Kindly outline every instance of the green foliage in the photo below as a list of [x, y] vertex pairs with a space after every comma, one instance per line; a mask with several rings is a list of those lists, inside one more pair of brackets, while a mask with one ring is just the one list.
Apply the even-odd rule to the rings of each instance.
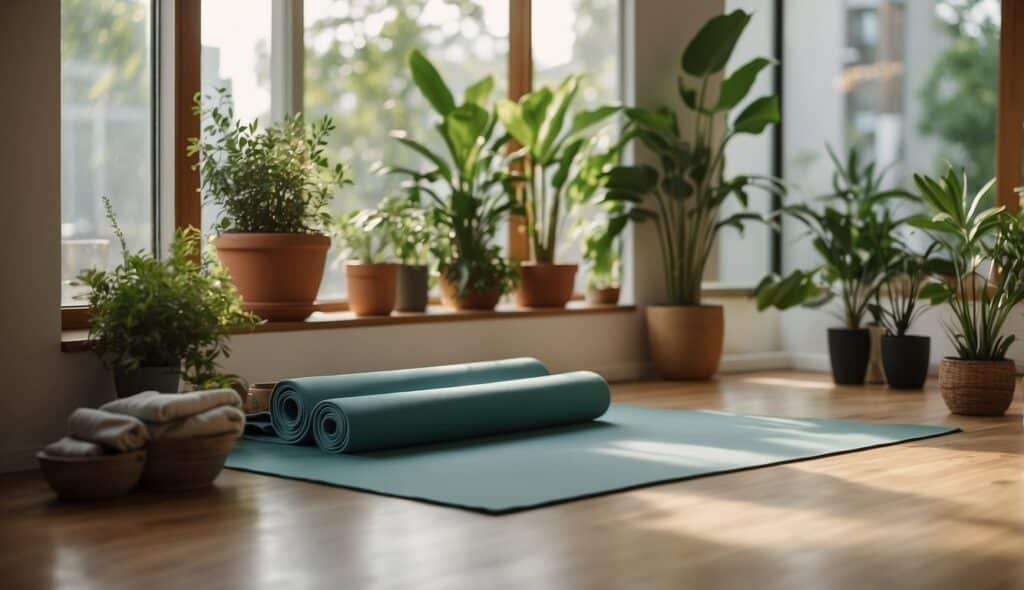
[[915, 175], [914, 180], [932, 214], [916, 216], [909, 221], [911, 225], [925, 230], [948, 255], [952, 266], [954, 280], [937, 282], [922, 290], [922, 296], [931, 299], [933, 304], [948, 303], [954, 315], [954, 322], [945, 328], [962, 360], [1002, 360], [1016, 336], [1004, 333], [1005, 322], [1016, 305], [1024, 300], [1024, 217], [1019, 213], [1011, 214], [1002, 207], [985, 208], [986, 195], [996, 179], [991, 180], [972, 196], [968, 191], [966, 177], [961, 181], [951, 167], [943, 178], [936, 180], [924, 175]]
[[[780, 119], [778, 98], [774, 94], [752, 100], [730, 124], [730, 112], [745, 99], [759, 73], [773, 62], [763, 57], [755, 58], [723, 79], [717, 77], [728, 61], [751, 16], [741, 10], [711, 18], [692, 40], [682, 55], [678, 86], [680, 98], [686, 107], [694, 112], [695, 126], [692, 132], [684, 135], [673, 109], [626, 109], [627, 123], [624, 139], [637, 139], [657, 159], [658, 165], [617, 166], [608, 174], [605, 183], [606, 199], [638, 204], [627, 213], [634, 221], [654, 221], [657, 229], [669, 302], [678, 305], [698, 305], [701, 301], [701, 286], [707, 261], [720, 230], [728, 226], [742, 231], [748, 221], [770, 221], [760, 214], [746, 210], [749, 188], [760, 189], [772, 193], [782, 193], [782, 186], [775, 178], [744, 175], [726, 179], [724, 175], [724, 154], [729, 142], [738, 134], [758, 134]], [[744, 210], [722, 218], [721, 207], [734, 197]], [[649, 196], [654, 208], [639, 206]]]
[[388, 234], [386, 230], [388, 221], [387, 215], [376, 209], [363, 209], [339, 215], [334, 224], [334, 233], [341, 249], [340, 254], [343, 259], [369, 264], [384, 262], [389, 258], [392, 250], [391, 245], [388, 241]]
[[389, 196], [381, 201], [378, 210], [385, 218], [383, 230], [395, 256], [404, 264], [421, 265], [428, 263], [430, 243], [435, 239], [435, 232], [429, 222], [427, 210], [414, 206], [405, 196]]
[[885, 276], [881, 286], [876, 292], [875, 301], [871, 306], [871, 313], [890, 335], [905, 336], [913, 324], [928, 308], [923, 300], [929, 299], [923, 296], [933, 292], [937, 288], [935, 276], [949, 276], [949, 265], [947, 260], [937, 258], [935, 254], [939, 247], [939, 243], [932, 243], [922, 255], [909, 249], [897, 248], [886, 262]]
[[817, 307], [838, 296], [842, 304], [840, 318], [848, 329], [859, 328], [878, 291], [889, 276], [887, 270], [903, 247], [894, 231], [904, 221], [893, 218], [885, 203], [895, 198], [913, 198], [902, 190], [882, 190], [885, 173], [876, 171], [874, 162], [860, 167], [856, 150], [851, 150], [844, 166], [829, 149], [835, 168], [833, 175], [833, 193], [820, 198], [826, 203], [821, 212], [802, 204], [785, 207], [783, 211], [805, 224], [822, 264], [809, 270], [797, 270], [786, 277], [768, 276], [756, 287], [755, 294], [759, 311], [769, 307], [784, 309], [798, 305]]
[[571, 75], [554, 89], [544, 86], [520, 98], [518, 102], [503, 100], [497, 106], [498, 117], [507, 131], [522, 147], [513, 154], [510, 162], [523, 172], [509, 174], [510, 185], [526, 218], [525, 223], [533, 261], [553, 263], [558, 245], [558, 234], [564, 218], [572, 207], [587, 198], [579, 193], [592, 194], [598, 189], [598, 177], [592, 173], [597, 163], [607, 160], [607, 154], [600, 152], [597, 138], [591, 132], [593, 128], [621, 110], [614, 106], [600, 106], [592, 110], [571, 111], [578, 92], [581, 76]]
[[149, 254], [129, 252], [122, 232], [115, 219], [109, 200], [104, 197], [108, 218], [122, 246], [123, 262], [111, 271], [88, 269], [79, 277], [91, 290], [87, 298], [91, 309], [90, 334], [96, 352], [106, 366], [116, 369], [130, 369], [149, 366], [183, 366], [185, 380], [197, 387], [223, 385], [235, 379], [233, 375], [220, 375], [217, 370], [217, 358], [230, 355], [227, 336], [228, 329], [250, 327], [256, 324], [256, 318], [242, 309], [241, 299], [231, 282], [227, 271], [208, 254], [196, 262], [199, 233], [195, 228], [176, 231], [168, 260], [159, 260]]
[[191, 138], [188, 148], [188, 155], [198, 154], [203, 198], [221, 209], [216, 227], [218, 232], [265, 233], [313, 233], [325, 230], [331, 224], [331, 216], [327, 209], [335, 188], [351, 184], [347, 168], [339, 163], [332, 167], [325, 154], [326, 139], [335, 126], [328, 116], [307, 126], [301, 113], [288, 117], [279, 125], [260, 130], [257, 120], [247, 123], [235, 120], [229, 93], [220, 89], [215, 104], [204, 108], [201, 97], [197, 94], [193, 111], [204, 120], [203, 138]]
[[577, 233], [582, 245], [582, 256], [588, 267], [587, 286], [593, 288], [618, 287], [621, 281], [621, 260], [623, 244], [621, 236], [629, 220], [628, 216], [602, 210], [593, 220], [578, 225]]
[[431, 62], [415, 49], [409, 56], [409, 68], [420, 91], [434, 107], [441, 121], [434, 127], [447, 149], [446, 153], [437, 152], [402, 131], [393, 135], [396, 140], [423, 159], [424, 167], [416, 169], [396, 166], [381, 167], [380, 173], [404, 175], [409, 179], [402, 185], [411, 204], [426, 207], [429, 224], [439, 233], [430, 249], [437, 260], [440, 272], [453, 284], [458, 286], [460, 295], [468, 290], [485, 291], [497, 288], [506, 293], [514, 287], [515, 270], [501, 255], [499, 247], [493, 243], [498, 224], [513, 207], [505, 189], [509, 181], [503, 173], [507, 160], [501, 153], [507, 138], [494, 136], [497, 118], [493, 111], [488, 109], [489, 95], [493, 82], [486, 78], [470, 86], [461, 104], [450, 106], [449, 101], [453, 95]]

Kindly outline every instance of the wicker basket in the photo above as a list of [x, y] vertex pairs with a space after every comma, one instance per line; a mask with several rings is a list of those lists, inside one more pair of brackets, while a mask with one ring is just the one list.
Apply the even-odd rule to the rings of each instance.
[[940, 389], [946, 405], [953, 414], [976, 416], [999, 416], [1004, 414], [1012, 402], [1014, 396], [1016, 377], [1015, 363], [1011, 360], [990, 361], [963, 360], [952, 358], [944, 358], [941, 365], [939, 379]]
[[125, 495], [134, 489], [140, 480], [146, 458], [146, 450], [140, 450], [123, 453], [88, 457], [63, 457], [49, 455], [40, 451], [37, 456], [43, 475], [60, 499], [73, 501], [109, 499]]
[[166, 438], [151, 441], [148, 446], [148, 456], [139, 486], [154, 491], [179, 491], [195, 489], [210, 486], [222, 470], [226, 458], [238, 437], [234, 432], [229, 434], [196, 438]]

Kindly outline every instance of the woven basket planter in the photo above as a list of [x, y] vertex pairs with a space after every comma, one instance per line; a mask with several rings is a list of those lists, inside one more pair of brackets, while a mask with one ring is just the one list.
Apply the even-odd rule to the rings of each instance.
[[944, 358], [940, 368], [939, 383], [941, 392], [946, 405], [953, 414], [976, 416], [999, 416], [1004, 414], [1012, 402], [1015, 390], [1016, 372], [1015, 363], [1011, 360], [989, 361], [962, 360], [953, 358]]

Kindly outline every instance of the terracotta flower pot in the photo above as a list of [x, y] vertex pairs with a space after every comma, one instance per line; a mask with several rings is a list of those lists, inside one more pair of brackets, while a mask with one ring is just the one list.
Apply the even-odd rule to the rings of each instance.
[[586, 295], [586, 299], [589, 304], [596, 305], [615, 305], [619, 302], [621, 288], [617, 287], [604, 287], [602, 288], [596, 288], [588, 289]]
[[516, 303], [521, 307], [564, 307], [572, 297], [578, 265], [574, 264], [560, 264], [525, 262], [519, 266], [519, 287], [516, 293]]
[[398, 269], [397, 292], [397, 299], [396, 310], [404, 312], [425, 312], [428, 302], [429, 280], [429, 268], [425, 265], [415, 265], [401, 264]]
[[1016, 368], [1013, 360], [989, 361], [965, 360], [947, 357], [940, 364], [939, 385], [943, 398], [951, 413], [972, 416], [1002, 416], [1013, 401], [1016, 382]]
[[439, 278], [439, 283], [442, 304], [453, 309], [462, 310], [490, 311], [495, 308], [503, 293], [497, 288], [485, 291], [468, 290], [460, 295], [456, 285], [448, 281], [442, 272]]
[[330, 245], [330, 238], [321, 234], [226, 233], [218, 236], [214, 242], [218, 257], [231, 274], [232, 280], [242, 297], [244, 308], [269, 321], [302, 321], [314, 311], [314, 303], [320, 287], [327, 252]]
[[359, 316], [389, 316], [395, 307], [397, 295], [398, 264], [390, 263], [374, 263], [366, 264], [352, 261], [344, 263], [347, 281], [347, 292], [349, 309]]
[[718, 370], [723, 348], [724, 336], [724, 320], [723, 307], [716, 305], [694, 306], [648, 306], [645, 310], [649, 348], [656, 370], [662, 378], [680, 380], [705, 380], [713, 376]]

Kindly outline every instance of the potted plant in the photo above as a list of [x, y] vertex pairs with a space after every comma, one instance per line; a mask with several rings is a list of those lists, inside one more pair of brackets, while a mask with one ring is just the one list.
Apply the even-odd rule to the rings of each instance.
[[246, 124], [235, 120], [230, 94], [220, 89], [216, 103], [204, 109], [197, 94], [194, 112], [204, 120], [203, 137], [190, 139], [188, 155], [197, 154], [204, 201], [219, 208], [214, 244], [219, 258], [228, 269], [244, 301], [245, 308], [269, 320], [303, 320], [312, 313], [330, 240], [326, 233], [332, 220], [327, 207], [335, 189], [351, 183], [347, 169], [341, 163], [331, 167], [325, 152], [326, 138], [335, 127], [329, 116], [307, 126], [301, 113], [288, 117], [280, 124], [260, 130], [256, 120]]
[[745, 210], [724, 217], [719, 214], [724, 203], [734, 198], [745, 208], [749, 187], [776, 191], [780, 188], [776, 180], [747, 174], [727, 179], [724, 174], [724, 151], [734, 137], [744, 134], [760, 134], [766, 127], [779, 121], [778, 98], [772, 95], [756, 98], [733, 119], [728, 115], [745, 98], [760, 71], [771, 63], [767, 58], [756, 58], [723, 79], [719, 77], [751, 16], [743, 11], [717, 16], [704, 25], [683, 52], [679, 80], [680, 96], [685, 106], [694, 113], [694, 132], [684, 134], [673, 109], [627, 109], [627, 137], [635, 137], [657, 159], [659, 165], [618, 166], [609, 172], [605, 183], [606, 199], [642, 204], [646, 198], [652, 206], [635, 206], [630, 213], [632, 220], [652, 220], [657, 228], [668, 305], [649, 305], [645, 311], [650, 349], [657, 371], [666, 379], [706, 379], [717, 372], [723, 346], [724, 322], [722, 306], [702, 305], [701, 286], [706, 262], [720, 230], [725, 227], [743, 228], [746, 221], [763, 219], [760, 214]]
[[587, 132], [621, 110], [615, 106], [602, 106], [592, 110], [583, 110], [571, 115], [572, 106], [578, 92], [581, 76], [570, 75], [555, 90], [545, 86], [525, 95], [517, 102], [503, 100], [498, 105], [498, 116], [508, 134], [522, 146], [511, 158], [512, 171], [509, 175], [520, 208], [525, 215], [525, 228], [530, 247], [530, 260], [520, 264], [517, 303], [524, 307], [563, 307], [572, 297], [577, 265], [556, 263], [560, 229], [571, 208], [580, 199], [572, 195], [574, 190], [594, 190], [587, 183], [598, 140]]
[[856, 150], [851, 150], [844, 167], [829, 148], [828, 152], [836, 168], [833, 174], [834, 193], [821, 197], [826, 204], [821, 212], [804, 205], [789, 205], [783, 210], [805, 224], [815, 251], [822, 263], [809, 270], [797, 270], [785, 277], [767, 276], [755, 289], [758, 310], [773, 307], [787, 309], [796, 305], [820, 307], [837, 297], [841, 302], [840, 312], [834, 314], [844, 325], [828, 329], [828, 342], [833, 378], [836, 384], [859, 385], [864, 383], [870, 355], [870, 332], [863, 324], [879, 289], [886, 279], [887, 262], [899, 248], [894, 232], [903, 221], [895, 219], [885, 205], [890, 199], [909, 196], [904, 190], [881, 190], [885, 172], [876, 172], [873, 162], [860, 167]]
[[915, 182], [932, 214], [914, 217], [909, 222], [914, 226], [925, 230], [948, 256], [953, 270], [953, 280], [936, 282], [921, 293], [930, 298], [933, 304], [947, 303], [954, 317], [945, 328], [958, 354], [943, 359], [940, 368], [940, 389], [947, 407], [954, 414], [986, 416], [1004, 414], [1013, 399], [1016, 377], [1015, 363], [1005, 356], [1016, 335], [1005, 333], [1005, 323], [1015, 306], [1024, 300], [1024, 220], [1019, 213], [1011, 214], [1002, 207], [984, 207], [985, 198], [995, 179], [988, 183], [972, 196], [968, 193], [965, 176], [963, 183], [951, 169], [939, 180], [915, 174]]
[[901, 247], [889, 263], [882, 286], [876, 293], [876, 300], [872, 308], [885, 333], [881, 338], [881, 359], [886, 381], [890, 388], [905, 390], [922, 389], [927, 378], [930, 360], [930, 337], [908, 333], [915, 320], [928, 309], [922, 293], [926, 296], [936, 288], [929, 279], [945, 267], [944, 261], [933, 257], [938, 245], [933, 242], [922, 255]]
[[218, 373], [217, 358], [230, 355], [226, 331], [254, 326], [256, 318], [242, 309], [242, 302], [226, 271], [209, 255], [196, 259], [199, 231], [193, 228], [176, 231], [167, 260], [161, 260], [143, 252], [128, 252], [126, 241], [113, 213], [109, 200], [103, 198], [108, 218], [121, 245], [124, 261], [112, 270], [87, 269], [78, 277], [90, 290], [87, 296], [91, 310], [90, 337], [96, 353], [106, 366], [113, 369], [116, 392], [123, 398], [148, 389], [168, 393], [179, 391], [181, 378], [194, 387], [226, 386], [238, 377]]
[[392, 196], [384, 199], [377, 208], [386, 217], [383, 229], [394, 253], [400, 263], [398, 269], [396, 310], [404, 312], [422, 312], [427, 309], [430, 277], [428, 263], [430, 245], [435, 238], [425, 209], [415, 207], [406, 197]]
[[390, 261], [390, 245], [387, 239], [387, 226], [389, 222], [387, 213], [376, 209], [364, 209], [339, 216], [334, 225], [342, 247], [341, 255], [345, 262], [345, 268], [349, 309], [357, 316], [389, 316], [395, 307], [399, 264]]
[[489, 104], [494, 84], [490, 76], [467, 87], [461, 104], [456, 105], [453, 95], [436, 69], [424, 55], [414, 50], [409, 55], [408, 62], [414, 83], [441, 119], [435, 128], [447, 149], [445, 153], [435, 151], [401, 131], [392, 134], [395, 139], [424, 158], [425, 168], [419, 169], [391, 166], [381, 167], [381, 173], [401, 174], [409, 177], [403, 186], [411, 203], [426, 208], [429, 223], [437, 234], [431, 245], [431, 253], [437, 261], [442, 300], [447, 305], [460, 309], [492, 310], [501, 297], [515, 287], [515, 269], [501, 254], [500, 248], [494, 241], [499, 224], [513, 207], [505, 189], [509, 179], [501, 173], [507, 160], [502, 152], [507, 139], [495, 136], [496, 116]]

